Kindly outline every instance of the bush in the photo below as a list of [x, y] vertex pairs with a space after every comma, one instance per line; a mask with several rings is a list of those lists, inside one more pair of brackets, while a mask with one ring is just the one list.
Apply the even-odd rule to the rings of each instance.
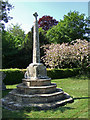
[[[76, 76], [81, 74], [85, 74], [86, 76], [87, 72], [90, 77], [89, 71], [90, 69], [90, 67], [86, 69], [85, 68], [85, 73], [83, 70], [83, 73], [81, 73], [82, 69], [78, 68], [68, 69], [47, 69], [47, 76], [51, 78], [52, 79], [58, 79], [70, 77]], [[0, 69], [0, 73], [2, 71], [3, 72], [7, 75], [6, 76], [4, 80], [2, 81], [6, 84], [4, 85], [9, 85], [18, 84], [22, 82], [22, 78], [24, 78], [24, 74], [26, 71], [26, 69], [3, 69], [1, 70]]]
[[24, 77], [24, 74], [26, 70], [24, 69], [14, 69], [10, 68], [12, 69], [4, 69], [0, 70], [1, 71], [5, 73], [6, 75], [6, 76], [3, 81], [5, 84], [6, 85], [10, 85], [17, 84], [22, 82], [22, 78]]
[[79, 74], [81, 69], [79, 68], [74, 68], [72, 69], [49, 69], [47, 70], [47, 74], [50, 78], [54, 79], [58, 79], [63, 78], [71, 77], [75, 76]]
[[47, 67], [52, 68], [77, 68], [79, 67], [84, 68], [88, 66], [89, 64], [89, 59], [88, 46], [89, 42], [85, 40], [76, 39], [78, 40], [75, 40], [70, 43], [63, 43], [60, 45], [61, 44], [57, 44], [45, 45], [41, 47], [44, 49], [44, 54], [45, 54], [42, 58], [43, 61]]

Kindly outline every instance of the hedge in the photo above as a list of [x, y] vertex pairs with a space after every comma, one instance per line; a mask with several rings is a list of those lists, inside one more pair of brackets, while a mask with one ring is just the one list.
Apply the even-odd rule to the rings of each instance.
[[80, 72], [80, 68], [75, 68], [71, 69], [57, 69], [47, 70], [47, 74], [50, 78], [55, 79], [59, 79], [63, 78], [72, 77], [78, 75]]
[[6, 85], [10, 85], [17, 84], [22, 82], [22, 78], [24, 77], [24, 72], [25, 74], [26, 69], [14, 69], [10, 68], [12, 69], [3, 69], [1, 70], [0, 68], [0, 71], [4, 72], [6, 75], [5, 79], [3, 81]]
[[[3, 71], [6, 75], [5, 79], [3, 80], [6, 85], [8, 85], [17, 84], [22, 82], [22, 78], [24, 78], [24, 74], [26, 70], [27, 69], [14, 69], [10, 68], [12, 69], [0, 69], [0, 71]], [[58, 79], [63, 78], [72, 77], [77, 75], [80, 74], [81, 69], [79, 68], [75, 68], [71, 69], [47, 69], [47, 74], [50, 78], [54, 79]]]

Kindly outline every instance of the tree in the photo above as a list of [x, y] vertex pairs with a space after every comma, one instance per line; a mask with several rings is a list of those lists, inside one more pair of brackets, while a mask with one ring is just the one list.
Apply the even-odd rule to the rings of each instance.
[[30, 64], [32, 62], [32, 58], [33, 48], [33, 28], [32, 26], [31, 31], [28, 32], [25, 37], [24, 50], [25, 56], [27, 63], [27, 67], [29, 63]]
[[10, 9], [11, 11], [14, 6], [9, 3], [8, 0], [4, 1], [5, 0], [1, 0], [0, 3], [0, 20], [1, 26], [5, 27], [4, 26], [4, 23], [6, 23], [10, 20], [13, 18], [9, 16], [10, 11]]
[[26, 54], [24, 50], [24, 46], [25, 34], [23, 30], [21, 29], [19, 25], [12, 25], [7, 31], [3, 30], [2, 33], [2, 67], [4, 68], [8, 68], [12, 67], [13, 68], [17, 67], [20, 68], [24, 68], [22, 67], [26, 65], [24, 64], [26, 59], [25, 54]]
[[44, 45], [45, 44], [49, 44], [48, 38], [47, 40], [45, 33], [45, 29], [44, 31], [40, 26], [39, 31], [39, 38], [40, 46]]
[[53, 17], [45, 15], [46, 16], [42, 16], [44, 17], [40, 18], [38, 22], [39, 28], [42, 27], [42, 29], [46, 31], [52, 27], [53, 26], [58, 24], [58, 20], [57, 22], [54, 18], [53, 20]]
[[84, 33], [86, 33], [85, 36], [88, 41], [90, 41], [90, 16], [86, 18], [86, 22], [87, 26], [85, 30], [87, 31]]
[[15, 64], [16, 66], [15, 61], [16, 60], [15, 57], [17, 53], [18, 55], [18, 50], [15, 46], [15, 40], [14, 36], [10, 33], [4, 30], [2, 32], [2, 68], [7, 68], [12, 67], [12, 64]]
[[78, 14], [80, 13], [76, 11], [72, 12], [71, 11], [66, 15], [64, 15], [64, 19], [63, 20], [59, 20], [61, 21], [55, 26], [48, 30], [46, 35], [50, 42], [56, 43], [71, 42], [73, 40], [80, 39], [84, 39], [85, 30], [87, 25], [84, 18], [85, 15], [83, 14]]
[[8, 29], [7, 32], [10, 32], [8, 33], [12, 34], [13, 38], [14, 36], [15, 47], [19, 49], [22, 47], [23, 47], [24, 43], [25, 35], [25, 31], [22, 30], [20, 25], [18, 23], [15, 25], [11, 24]]

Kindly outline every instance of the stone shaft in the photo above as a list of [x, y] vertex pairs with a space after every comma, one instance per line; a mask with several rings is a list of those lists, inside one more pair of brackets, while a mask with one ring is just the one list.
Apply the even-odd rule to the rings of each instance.
[[37, 18], [38, 14], [36, 12], [33, 14], [35, 18], [34, 26], [34, 30], [33, 43], [33, 63], [40, 63], [40, 54], [39, 41], [39, 36], [38, 27], [38, 23]]

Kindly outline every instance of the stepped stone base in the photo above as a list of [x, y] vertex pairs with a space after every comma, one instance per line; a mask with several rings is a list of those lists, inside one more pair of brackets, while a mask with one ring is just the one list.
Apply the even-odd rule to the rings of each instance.
[[4, 101], [4, 108], [8, 109], [9, 110], [19, 110], [27, 108], [36, 108], [40, 110], [46, 110], [55, 108], [66, 105], [68, 103], [72, 103], [73, 102], [72, 98], [67, 98], [69, 99], [55, 101], [50, 103], [37, 103], [39, 104], [35, 103], [23, 104], [19, 103], [21, 102], [17, 103], [13, 102], [13, 101], [7, 103], [4, 99], [3, 103]]
[[[22, 83], [17, 86], [17, 89], [15, 89], [10, 92], [9, 93], [6, 97], [2, 99], [2, 103], [5, 108], [9, 109], [18, 110], [23, 109], [28, 107], [33, 108], [31, 107], [41, 109], [43, 110], [44, 108], [45, 110], [48, 109], [55, 108], [62, 105], [66, 105], [65, 104], [73, 102], [73, 98], [72, 98], [66, 93], [61, 89], [60, 88], [56, 88], [56, 84], [50, 84], [52, 83], [46, 85], [36, 86], [27, 86], [23, 83]], [[43, 81], [42, 79], [42, 83], [43, 85]], [[30, 81], [29, 79], [28, 81]], [[46, 80], [47, 82], [47, 79]]]
[[36, 94], [32, 95], [20, 94], [18, 93], [17, 89], [15, 89], [10, 92], [8, 93], [10, 94], [3, 99], [2, 100], [3, 106], [8, 109], [18, 110], [23, 109], [28, 107], [33, 108], [31, 107], [36, 108], [43, 110], [44, 108], [44, 110], [58, 107], [64, 105], [68, 103], [72, 103], [73, 102], [73, 98], [71, 98], [68, 94], [63, 92], [61, 89], [57, 89], [57, 91], [53, 93], [45, 94]]
[[61, 89], [60, 88], [56, 88], [57, 86], [54, 82], [52, 85], [51, 80], [51, 78], [48, 78], [47, 74], [46, 69], [43, 64], [39, 63], [34, 63], [36, 64], [30, 64], [26, 72], [24, 80], [23, 78], [21, 84], [17, 85], [17, 89], [12, 90], [6, 97], [2, 99], [2, 104], [5, 108], [17, 110], [22, 109], [24, 109], [28, 107], [33, 108], [45, 109], [49, 109], [57, 107], [63, 105], [67, 104], [65, 103], [73, 102], [73, 98], [72, 98], [66, 93]]
[[46, 78], [48, 79], [44, 78], [46, 79], [36, 79], [38, 80], [27, 79], [23, 78], [25, 79], [22, 79], [23, 83], [27, 86], [41, 86], [50, 85], [51, 81], [51, 78]]

